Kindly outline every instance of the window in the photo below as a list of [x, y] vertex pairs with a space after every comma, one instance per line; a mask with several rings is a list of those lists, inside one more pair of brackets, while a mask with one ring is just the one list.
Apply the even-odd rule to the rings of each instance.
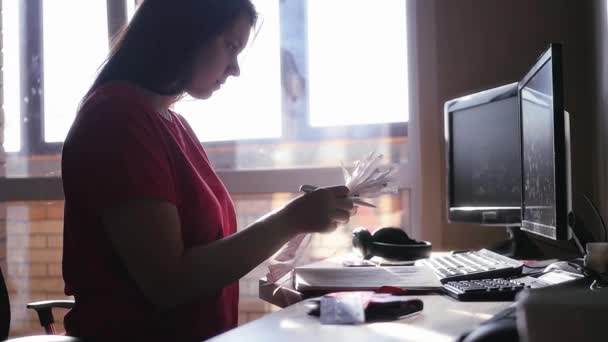
[[[408, 159], [407, 139], [407, 123], [409, 116], [406, 2], [399, 0], [356, 0], [308, 1], [252, 0], [260, 13], [258, 28], [240, 58], [241, 77], [233, 78], [208, 101], [183, 100], [175, 106], [189, 121], [205, 145], [209, 158], [233, 193], [247, 194], [295, 192], [302, 183], [318, 185], [342, 183], [341, 163], [348, 165], [372, 151], [384, 154], [386, 163], [400, 163], [402, 189], [407, 189], [410, 182], [404, 165]], [[5, 147], [19, 164], [7, 163], [9, 174], [59, 175], [58, 154], [81, 97], [88, 88], [108, 49], [108, 22], [116, 22], [118, 18], [130, 18], [135, 10], [131, 0], [126, 1], [88, 0], [85, 5], [81, 0], [29, 0], [25, 2], [3, 1], [4, 70], [6, 129]], [[406, 203], [410, 195], [406, 190], [402, 197]], [[66, 11], [78, 15], [62, 16]]]
[[[379, 2], [369, 0], [297, 1], [283, 1], [253, 0], [261, 15], [258, 28], [240, 59], [242, 76], [231, 80], [208, 101], [195, 101], [187, 98], [176, 104], [175, 109], [186, 116], [202, 141], [236, 145], [263, 143], [303, 142], [332, 139], [406, 136], [409, 117], [406, 2], [399, 0], [386, 0]], [[5, 109], [7, 118], [5, 148], [10, 151], [28, 150], [34, 153], [57, 153], [72, 121], [78, 104], [108, 52], [108, 13], [106, 0], [66, 1], [33, 0], [20, 7], [13, 1], [4, 5], [5, 39], [5, 80], [12, 92], [6, 93]], [[18, 66], [41, 62], [41, 66], [20, 79]], [[124, 10], [131, 16], [134, 2], [125, 0]], [[19, 50], [18, 37], [28, 36], [26, 47]], [[26, 32], [18, 32], [19, 18], [26, 20]], [[21, 104], [19, 90], [32, 93], [23, 95]], [[65, 17], [65, 11], [79, 14]], [[261, 163], [258, 167], [268, 167], [268, 163]]]
[[[128, 18], [133, 14], [134, 4], [132, 0], [120, 0], [111, 2], [104, 0], [90, 0], [85, 2], [77, 0], [54, 1], [46, 0], [30, 0], [22, 2], [12, 1], [2, 2], [3, 28], [2, 32], [4, 45], [3, 52], [4, 107], [6, 122], [4, 147], [7, 152], [24, 152], [37, 154], [58, 152], [76, 113], [78, 104], [94, 79], [98, 68], [107, 56], [109, 49], [108, 19], [112, 14], [108, 12], [110, 2]], [[65, 15], [71, 13], [78, 15]]]
[[333, 0], [331, 1], [309, 1], [307, 15], [309, 82], [309, 124], [314, 127], [374, 124], [398, 122], [406, 122], [408, 118], [408, 88], [406, 24], [406, 2], [401, 0], [385, 0], [371, 4], [368, 0]]
[[[412, 2], [401, 0], [252, 0], [261, 14], [258, 30], [240, 58], [242, 77], [232, 78], [209, 101], [193, 101], [187, 98], [175, 105], [175, 109], [186, 117], [204, 143], [208, 156], [235, 200], [239, 227], [243, 227], [297, 195], [299, 185], [306, 183], [320, 186], [344, 182], [339, 163], [347, 165], [373, 151], [385, 154], [385, 163], [399, 164], [400, 193], [374, 199], [377, 209], [361, 208], [348, 226], [342, 227], [332, 234], [314, 236], [310, 249], [312, 257], [321, 258], [350, 248], [350, 234], [354, 227], [400, 226], [410, 229], [410, 179], [406, 163], [409, 158], [407, 127], [409, 113], [406, 4]], [[130, 18], [135, 10], [133, 0], [126, 0], [122, 9], [119, 0], [6, 0], [0, 2], [3, 10], [4, 75], [5, 149], [11, 152], [7, 163], [8, 177], [60, 175], [59, 151], [81, 96], [88, 88], [107, 51], [110, 22], [121, 22], [115, 17]], [[241, 302], [257, 300], [258, 279], [266, 270], [263, 264], [241, 280]], [[61, 236], [62, 202], [45, 202], [31, 204], [33, 213], [46, 212], [57, 229], [53, 235]], [[57, 257], [49, 261], [49, 277], [60, 278], [60, 248], [56, 248]], [[24, 226], [22, 208], [17, 207], [6, 217]], [[28, 318], [25, 314], [12, 320], [25, 326]], [[61, 294], [63, 282], [49, 292]], [[43, 194], [48, 191], [41, 184], [39, 190]], [[15, 247], [9, 253], [23, 253]]]
[[[73, 0], [51, 1], [42, 1], [43, 29], [43, 74], [43, 143], [58, 143], [63, 141], [74, 118], [80, 101], [94, 80], [98, 68], [104, 61], [109, 51], [106, 0]], [[78, 15], [66, 16], [67, 12], [78, 13]]]
[[258, 0], [254, 2], [262, 16], [258, 35], [245, 51], [242, 60], [242, 76], [228, 81], [224, 89], [208, 101], [185, 101], [176, 105], [174, 109], [186, 115], [202, 141], [240, 141], [247, 139], [312, 140], [337, 137], [404, 136], [409, 115], [407, 58], [406, 3], [401, 0], [387, 0], [380, 2], [364, 0], [300, 1], [283, 2]]
[[200, 140], [207, 141], [218, 141], [275, 138], [281, 138], [281, 109], [279, 5], [278, 1], [259, 0], [255, 2], [256, 8], [261, 14], [259, 21], [259, 28], [256, 32], [252, 32], [250, 42], [239, 58], [241, 73], [240, 77], [231, 77], [219, 91], [206, 101], [194, 101], [190, 98], [186, 98], [175, 105], [175, 110], [183, 114], [196, 132]]

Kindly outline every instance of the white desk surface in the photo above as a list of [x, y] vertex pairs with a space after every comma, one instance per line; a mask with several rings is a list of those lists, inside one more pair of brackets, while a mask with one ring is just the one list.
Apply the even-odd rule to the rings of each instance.
[[483, 321], [488, 319], [495, 313], [508, 306], [512, 302], [459, 302], [447, 296], [439, 295], [411, 296], [422, 299], [424, 303], [424, 308], [422, 312], [398, 321], [365, 324], [353, 326], [349, 325], [321, 325], [317, 317], [309, 316], [305, 302], [299, 302], [256, 320], [243, 325], [216, 337], [212, 341], [220, 342], [237, 341], [312, 341], [316, 342], [329, 341], [416, 341], [433, 342], [453, 341], [463, 333], [473, 328]]

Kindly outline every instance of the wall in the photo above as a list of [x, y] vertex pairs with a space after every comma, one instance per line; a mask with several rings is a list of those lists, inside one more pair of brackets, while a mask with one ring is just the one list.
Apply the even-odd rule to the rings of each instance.
[[[4, 130], [5, 118], [3, 102], [3, 87], [0, 87], [0, 176], [4, 175], [5, 161], [5, 153], [3, 145], [4, 143]], [[0, 68], [4, 68], [3, 58], [3, 54], [0, 54]], [[3, 45], [3, 37], [0, 33], [0, 51], [2, 51]], [[2, 17], [2, 0], [0, 0], [0, 22]], [[0, 23], [0, 27], [2, 27]]]
[[[11, 322], [10, 335], [14, 337], [42, 333], [38, 318], [33, 310], [26, 309], [26, 303], [40, 300], [69, 298], [64, 295], [64, 283], [62, 274], [63, 220], [64, 201], [29, 201], [25, 202], [0, 202], [0, 265], [6, 281], [11, 304]], [[275, 307], [258, 299], [258, 280], [264, 273], [264, 267], [259, 267], [240, 281], [239, 324], [246, 323], [276, 309]], [[240, 209], [238, 218], [240, 222], [250, 222], [271, 209], [272, 203], [268, 198], [251, 196], [236, 200]], [[63, 316], [68, 311], [61, 309], [54, 310], [57, 331], [64, 331]], [[316, 241], [319, 247], [333, 247], [330, 241]]]
[[422, 21], [417, 39], [422, 41], [418, 55], [421, 60], [426, 56], [419, 69], [419, 94], [432, 93], [431, 101], [423, 99], [419, 110], [421, 158], [420, 195], [424, 204], [420, 223], [442, 233], [437, 237], [445, 249], [482, 246], [496, 239], [496, 230], [446, 223], [445, 202], [443, 131], [443, 103], [447, 100], [477, 91], [520, 80], [550, 42], [562, 42], [564, 46], [564, 60], [565, 106], [572, 115], [572, 132], [573, 176], [574, 190], [585, 194], [596, 201], [600, 195], [597, 191], [597, 166], [594, 161], [597, 148], [595, 127], [598, 119], [593, 102], [593, 1], [545, 0], [430, 0], [421, 0], [418, 8], [418, 21]]
[[[1, 265], [7, 284], [11, 305], [11, 336], [17, 336], [42, 332], [37, 316], [32, 310], [27, 310], [25, 305], [29, 302], [50, 299], [61, 299], [66, 298], [63, 292], [63, 281], [61, 272], [63, 216], [63, 201], [53, 202], [8, 202], [0, 203], [0, 230], [3, 234], [2, 244]], [[63, 332], [62, 316], [61, 312], [56, 312], [58, 330]]]
[[606, 158], [608, 139], [608, 32], [608, 1], [604, 0], [594, 0], [594, 38], [593, 42], [597, 48], [594, 55], [596, 62], [596, 70], [594, 82], [597, 86], [593, 103], [596, 107], [597, 117], [597, 124], [595, 130], [595, 144], [599, 147], [595, 156], [597, 161], [598, 183], [598, 191], [601, 202], [601, 211], [603, 216], [607, 218], [608, 212], [608, 180], [605, 176], [608, 170], [608, 159]]

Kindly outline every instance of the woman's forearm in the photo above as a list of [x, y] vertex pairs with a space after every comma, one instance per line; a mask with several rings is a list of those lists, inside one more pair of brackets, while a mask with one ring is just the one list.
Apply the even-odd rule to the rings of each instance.
[[293, 237], [296, 233], [282, 217], [278, 215], [271, 214], [257, 221], [248, 227], [230, 236], [208, 244], [187, 249], [181, 259], [172, 282], [174, 290], [167, 294], [165, 305], [172, 306], [212, 293], [231, 283], [236, 281], [273, 255], [276, 251]]
[[147, 200], [138, 200], [124, 203], [108, 209], [103, 216], [104, 227], [117, 255], [123, 260], [126, 268], [145, 296], [155, 305], [162, 308], [168, 308], [209, 295], [236, 281], [272, 255], [291, 238], [300, 233], [324, 232], [333, 230], [340, 223], [347, 223], [353, 207], [352, 200], [345, 197], [348, 191], [347, 187], [332, 187], [318, 190], [296, 198], [277, 211], [266, 216], [245, 229], [227, 237], [197, 247], [185, 248], [182, 235], [182, 229], [178, 211], [174, 205], [165, 201]]

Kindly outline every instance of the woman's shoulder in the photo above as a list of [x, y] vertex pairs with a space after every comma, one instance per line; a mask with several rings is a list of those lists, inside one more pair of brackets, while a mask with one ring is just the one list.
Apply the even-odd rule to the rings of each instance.
[[137, 114], [143, 112], [147, 112], [151, 110], [150, 106], [145, 103], [137, 94], [132, 86], [125, 82], [109, 82], [109, 83], [101, 85], [91, 90], [83, 100], [79, 109], [79, 113], [85, 113], [89, 114], [97, 113], [110, 116], [114, 114], [119, 114], [122, 116], [132, 114]]
[[154, 119], [157, 115], [150, 106], [142, 102], [128, 87], [121, 84], [109, 84], [99, 86], [92, 90], [82, 101], [75, 119], [72, 125], [66, 144], [75, 139], [79, 141], [85, 140], [114, 139], [111, 137], [119, 137], [139, 132], [143, 134], [150, 131], [154, 131], [155, 124]]

